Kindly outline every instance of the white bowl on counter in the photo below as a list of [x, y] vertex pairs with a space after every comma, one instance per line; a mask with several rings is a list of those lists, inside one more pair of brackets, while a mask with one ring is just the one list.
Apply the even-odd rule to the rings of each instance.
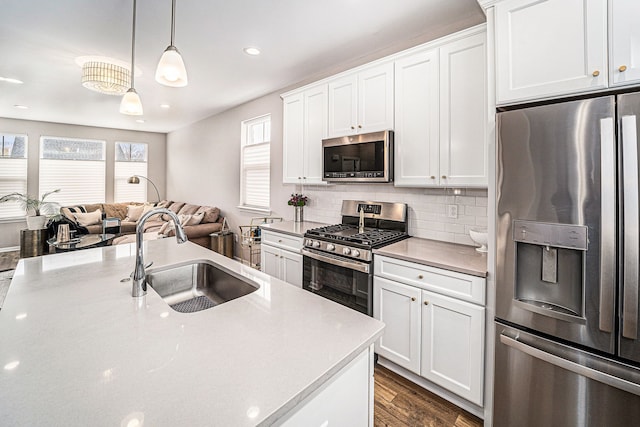
[[468, 230], [471, 238], [476, 244], [481, 246], [476, 248], [476, 251], [484, 253], [488, 252], [488, 246], [487, 248], [488, 238], [487, 228], [472, 228]]

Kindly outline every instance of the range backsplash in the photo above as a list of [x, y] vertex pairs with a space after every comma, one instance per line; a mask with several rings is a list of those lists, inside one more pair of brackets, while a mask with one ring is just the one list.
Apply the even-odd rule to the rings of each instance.
[[[427, 189], [399, 188], [386, 184], [338, 184], [329, 186], [296, 186], [295, 192], [301, 192], [310, 198], [304, 212], [304, 220], [333, 224], [341, 221], [340, 211], [343, 199], [407, 203], [409, 211], [409, 232], [411, 236], [451, 242], [469, 245], [475, 245], [469, 236], [469, 227], [487, 227], [487, 206], [488, 198], [486, 189]], [[458, 217], [450, 219], [447, 215], [448, 205], [457, 205]]]

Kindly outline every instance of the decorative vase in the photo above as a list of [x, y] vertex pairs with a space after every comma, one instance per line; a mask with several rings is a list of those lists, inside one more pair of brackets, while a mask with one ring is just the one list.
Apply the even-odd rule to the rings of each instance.
[[26, 216], [27, 228], [30, 230], [36, 230], [45, 229], [46, 227], [47, 218], [44, 214], [39, 216]]
[[304, 221], [303, 216], [303, 206], [294, 206], [294, 222], [302, 222]]

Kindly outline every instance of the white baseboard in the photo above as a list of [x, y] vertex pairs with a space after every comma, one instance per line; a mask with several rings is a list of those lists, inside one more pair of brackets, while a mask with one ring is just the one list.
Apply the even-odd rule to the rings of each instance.
[[437, 395], [463, 409], [479, 418], [484, 419], [484, 408], [478, 406], [457, 395], [452, 393], [445, 389], [413, 373], [381, 356], [378, 355], [378, 364], [379, 364], [398, 374], [423, 388]]
[[19, 251], [20, 249], [20, 247], [18, 246], [12, 246], [14, 247], [10, 247], [0, 248], [0, 253], [7, 252]]

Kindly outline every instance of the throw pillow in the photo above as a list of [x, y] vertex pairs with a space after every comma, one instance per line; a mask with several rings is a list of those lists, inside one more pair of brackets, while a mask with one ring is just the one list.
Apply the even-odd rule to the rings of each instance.
[[203, 218], [202, 223], [214, 223], [218, 220], [220, 213], [220, 212], [219, 208], [215, 207], [206, 206], [202, 206], [195, 212], [198, 213], [204, 213], [204, 217]]
[[125, 218], [125, 221], [133, 222], [137, 222], [143, 215], [154, 208], [152, 204], [143, 204], [141, 205], [129, 205], [127, 209], [127, 214]]
[[70, 220], [76, 222], [74, 214], [77, 213], [86, 213], [86, 211], [83, 206], [71, 206], [69, 207], [63, 207], [60, 209], [60, 213], [65, 217]]
[[[200, 214], [189, 215], [181, 214], [177, 216], [182, 226], [197, 225], [201, 223], [204, 217], [204, 213], [198, 213]], [[162, 225], [158, 232], [160, 235], [168, 236], [170, 232], [175, 229], [175, 225], [173, 220], [170, 220]]]
[[76, 221], [79, 225], [84, 227], [92, 225], [100, 224], [102, 220], [102, 211], [99, 209], [89, 213], [75, 213], [73, 214]]

